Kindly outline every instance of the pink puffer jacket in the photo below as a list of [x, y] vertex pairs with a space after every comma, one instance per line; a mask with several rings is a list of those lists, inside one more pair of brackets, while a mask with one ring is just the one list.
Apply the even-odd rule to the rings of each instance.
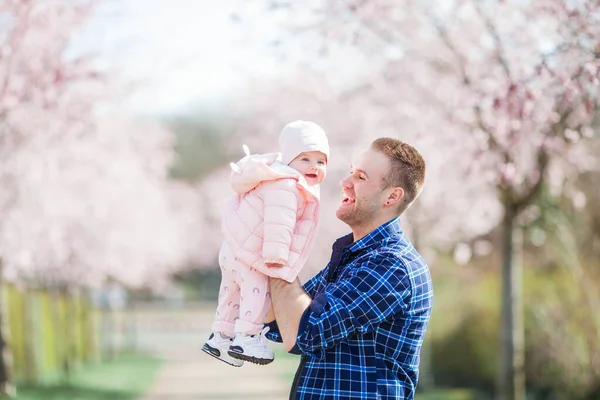
[[[245, 157], [236, 164], [232, 164], [231, 185], [237, 194], [232, 197], [224, 210], [222, 225], [225, 242], [237, 259], [265, 274], [291, 282], [295, 279], [305, 263], [313, 246], [317, 231], [319, 212], [319, 186], [309, 187], [301, 174], [292, 168], [279, 162], [279, 152], [261, 155], [250, 155]], [[265, 266], [265, 262], [285, 264], [280, 268]]]

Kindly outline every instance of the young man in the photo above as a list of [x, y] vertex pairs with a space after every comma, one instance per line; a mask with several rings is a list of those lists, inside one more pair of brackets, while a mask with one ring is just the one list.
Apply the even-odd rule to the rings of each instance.
[[303, 355], [291, 391], [290, 399], [395, 399], [413, 400], [418, 378], [419, 353], [431, 312], [433, 297], [432, 285], [428, 266], [403, 233], [398, 218], [420, 194], [424, 182], [425, 162], [418, 152], [408, 144], [389, 138], [379, 138], [361, 154], [352, 166], [350, 175], [341, 181], [343, 199], [335, 215], [350, 227], [353, 232], [335, 241], [330, 263], [302, 287], [297, 281], [291, 283], [275, 278], [269, 279], [274, 312], [267, 316], [271, 332], [267, 335], [270, 340], [283, 341], [287, 351]]

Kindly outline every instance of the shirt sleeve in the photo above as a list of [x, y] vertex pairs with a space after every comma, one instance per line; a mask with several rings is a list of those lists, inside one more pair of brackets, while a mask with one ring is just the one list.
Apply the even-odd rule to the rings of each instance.
[[265, 335], [267, 339], [272, 341], [275, 342], [282, 343], [283, 341], [276, 320], [275, 320], [266, 324], [269, 328], [269, 330], [266, 335]]
[[[270, 329], [266, 334], [266, 338], [274, 342], [283, 343], [283, 339], [280, 333], [276, 320], [266, 324]], [[288, 352], [291, 354], [301, 355], [303, 354], [298, 347], [296, 343], [293, 348]]]
[[396, 255], [375, 254], [367, 259], [357, 263], [352, 269], [349, 275], [334, 283], [330, 283], [324, 292], [315, 297], [301, 318], [296, 345], [302, 353], [321, 358], [326, 350], [347, 339], [356, 333], [366, 333], [371, 331], [379, 324], [397, 314], [406, 312], [411, 291], [411, 287], [406, 269]]
[[325, 281], [325, 276], [327, 267], [322, 269], [313, 277], [303, 284], [303, 290], [313, 299], [316, 295], [316, 293], [320, 287], [322, 287]]

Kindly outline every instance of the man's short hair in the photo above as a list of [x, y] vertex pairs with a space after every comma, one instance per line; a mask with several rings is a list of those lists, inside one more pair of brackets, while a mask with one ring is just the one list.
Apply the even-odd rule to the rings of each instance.
[[421, 193], [424, 182], [426, 167], [425, 161], [416, 149], [408, 144], [396, 139], [387, 137], [375, 139], [371, 146], [373, 150], [380, 152], [388, 156], [391, 162], [389, 174], [384, 179], [383, 188], [396, 187], [401, 187], [404, 191], [404, 196], [400, 203], [398, 210], [399, 215], [403, 213]]

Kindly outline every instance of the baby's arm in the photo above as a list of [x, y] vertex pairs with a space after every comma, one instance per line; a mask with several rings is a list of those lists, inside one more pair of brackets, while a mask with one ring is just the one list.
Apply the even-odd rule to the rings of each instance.
[[296, 181], [292, 179], [281, 179], [276, 181], [264, 183], [265, 187], [264, 196], [264, 232], [262, 254], [266, 266], [281, 267], [287, 263], [295, 225], [298, 205]]

